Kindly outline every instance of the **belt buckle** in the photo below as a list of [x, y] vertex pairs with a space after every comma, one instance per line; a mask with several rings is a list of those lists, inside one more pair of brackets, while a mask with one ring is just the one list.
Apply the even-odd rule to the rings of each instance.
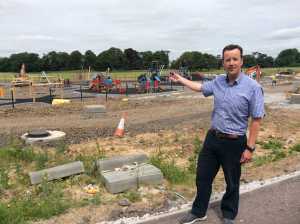
[[220, 138], [224, 138], [224, 134], [221, 132], [217, 130], [215, 130], [215, 133], [216, 137]]

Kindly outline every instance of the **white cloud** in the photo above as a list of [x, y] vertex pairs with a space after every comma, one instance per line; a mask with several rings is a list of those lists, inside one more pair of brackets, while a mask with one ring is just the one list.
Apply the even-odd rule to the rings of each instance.
[[295, 39], [299, 39], [300, 37], [300, 26], [297, 27], [289, 28], [280, 29], [273, 32], [269, 35], [267, 37], [272, 40], [284, 40]]
[[[91, 48], [96, 54], [112, 46], [124, 49], [130, 47], [140, 51], [145, 50], [171, 50], [171, 57], [178, 57], [183, 51], [190, 50], [206, 51], [218, 55], [225, 45], [231, 43], [238, 43], [250, 52], [255, 51], [264, 51], [275, 55], [288, 46], [300, 48], [299, 30], [300, 12], [299, 14], [300, 0], [266, 0], [262, 1], [256, 0], [243, 1], [237, 0], [213, 0], [209, 1], [189, 0], [112, 0], [108, 1], [90, 0], [74, 0], [70, 1], [52, 0], [0, 0], [0, 55], [7, 56], [11, 53], [26, 51], [45, 53], [50, 50], [63, 51], [81, 50], [83, 52]], [[290, 40], [285, 42], [280, 40]]]
[[23, 34], [15, 37], [17, 38], [15, 39], [20, 40], [33, 40], [31, 41], [38, 40], [47, 41], [58, 40], [58, 39], [51, 36], [41, 35], [27, 35]]

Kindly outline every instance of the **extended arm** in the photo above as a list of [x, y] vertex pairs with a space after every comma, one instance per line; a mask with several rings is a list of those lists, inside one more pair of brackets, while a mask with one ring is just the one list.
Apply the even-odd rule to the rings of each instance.
[[200, 92], [201, 90], [202, 92], [202, 84], [194, 81], [189, 80], [183, 77], [177, 73], [173, 72], [171, 72], [169, 78], [170, 80], [174, 82], [178, 82], [186, 86], [192, 90]]

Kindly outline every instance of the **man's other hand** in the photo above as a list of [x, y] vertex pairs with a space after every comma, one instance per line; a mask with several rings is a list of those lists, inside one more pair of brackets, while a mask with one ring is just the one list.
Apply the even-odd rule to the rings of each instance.
[[243, 153], [241, 157], [240, 163], [243, 163], [241, 164], [251, 162], [252, 158], [252, 152], [250, 152], [250, 151], [246, 149]]

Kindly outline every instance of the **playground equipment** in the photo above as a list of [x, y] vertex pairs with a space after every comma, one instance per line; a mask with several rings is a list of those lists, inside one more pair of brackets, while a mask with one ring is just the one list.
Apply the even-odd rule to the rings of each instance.
[[160, 82], [161, 80], [162, 73], [164, 68], [164, 65], [162, 65], [157, 61], [152, 61], [150, 68], [149, 67], [148, 71], [150, 75], [150, 79], [153, 81], [156, 80]]
[[99, 74], [94, 74], [91, 79], [89, 86], [89, 89], [98, 92], [106, 91], [110, 92], [112, 88], [114, 83], [113, 82], [112, 78], [108, 75], [103, 73], [97, 73]]
[[250, 77], [258, 82], [260, 81], [261, 73], [262, 75], [261, 69], [259, 65], [257, 65], [252, 67], [251, 67], [247, 69], [245, 73]]
[[26, 70], [24, 62], [21, 67], [20, 73], [11, 81], [11, 85], [15, 87], [18, 87], [27, 86], [31, 85], [31, 81], [29, 79], [28, 75], [26, 74]]
[[187, 66], [181, 66], [179, 69], [179, 73], [185, 78], [191, 80], [192, 80], [191, 72], [189, 70]]
[[61, 77], [57, 78], [56, 76], [48, 76], [43, 70], [40, 75], [35, 75], [27, 76], [27, 78], [22, 77], [21, 81], [13, 80], [11, 83], [11, 89], [14, 100], [15, 103], [17, 99], [17, 87], [22, 87], [27, 86], [29, 90], [29, 97], [33, 99], [31, 100], [36, 103], [36, 98], [40, 93], [47, 94], [49, 90], [50, 96], [51, 97], [53, 96], [52, 95], [56, 89], [59, 89], [60, 91], [61, 98], [63, 98], [64, 92], [64, 81]]
[[139, 85], [139, 88], [138, 88], [140, 92], [150, 92], [151, 86], [153, 87], [154, 91], [158, 91], [159, 89], [159, 85], [162, 81], [166, 81], [167, 80], [167, 76], [163, 76], [162, 74], [164, 69], [164, 65], [162, 65], [157, 61], [152, 61], [147, 73], [144, 73], [139, 76], [138, 76], [137, 80]]

